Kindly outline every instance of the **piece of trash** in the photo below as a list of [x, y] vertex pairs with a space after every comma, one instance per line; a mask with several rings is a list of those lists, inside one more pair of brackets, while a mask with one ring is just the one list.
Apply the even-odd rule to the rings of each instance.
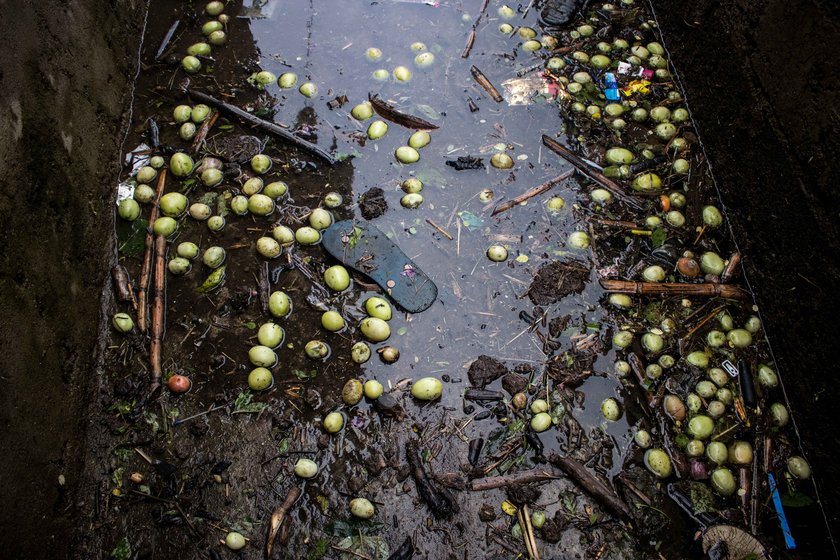
[[650, 91], [649, 84], [650, 86], [651, 82], [647, 80], [633, 80], [625, 87], [621, 89], [625, 96], [629, 97], [636, 93], [640, 93], [644, 95], [648, 94]]
[[724, 360], [721, 365], [724, 370], [733, 378], [738, 377], [739, 373], [738, 369], [732, 362], [728, 360]]
[[553, 99], [557, 96], [558, 88], [554, 83], [550, 82], [542, 75], [521, 78], [516, 78], [507, 80], [501, 83], [505, 91], [504, 98], [510, 106], [529, 105], [533, 103], [537, 97], [541, 96], [547, 100]]
[[408, 312], [415, 313], [423, 311], [432, 305], [437, 297], [437, 288], [433, 281], [395, 244], [381, 231], [371, 224], [363, 221], [345, 220], [334, 224], [324, 231], [322, 241], [324, 249], [343, 264], [367, 276], [383, 288], [397, 305]]
[[604, 92], [607, 99], [611, 101], [616, 101], [620, 99], [620, 95], [618, 89], [618, 85], [614, 73], [606, 73], [605, 78], [606, 87]]
[[626, 62], [619, 62], [617, 68], [617, 73], [625, 75], [629, 75], [631, 73], [632, 69], [632, 65]]
[[796, 548], [796, 544], [791, 532], [784, 510], [782, 503], [781, 498], [774, 475], [770, 472], [767, 473], [769, 486], [774, 506], [777, 513], [782, 531], [785, 541], [785, 545], [788, 550], [793, 550]]

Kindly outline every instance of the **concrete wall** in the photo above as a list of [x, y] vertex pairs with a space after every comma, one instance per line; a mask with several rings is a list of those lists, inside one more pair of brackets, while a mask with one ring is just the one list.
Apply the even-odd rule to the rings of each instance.
[[[112, 253], [112, 211], [110, 204], [124, 126], [123, 116], [130, 100], [128, 85], [133, 74], [145, 4], [139, 0], [37, 2], [0, 0], [0, 16], [5, 34], [0, 55], [0, 211], [3, 242], [0, 246], [0, 499], [0, 556], [11, 558], [65, 558], [70, 530], [74, 528], [72, 495], [81, 471], [84, 427], [82, 413], [93, 372], [101, 296]], [[67, 479], [63, 490], [58, 483], [60, 473]]]

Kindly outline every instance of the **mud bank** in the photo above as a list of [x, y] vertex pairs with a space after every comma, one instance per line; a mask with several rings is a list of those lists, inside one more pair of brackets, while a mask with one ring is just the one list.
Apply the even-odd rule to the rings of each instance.
[[[107, 2], [72, 1], [59, 3], [0, 2], [0, 19], [6, 23], [6, 43], [0, 54], [0, 209], [3, 218], [4, 240], [0, 249], [0, 370], [0, 493], [2, 502], [0, 548], [4, 557], [27, 558], [64, 557], [70, 533], [81, 529], [74, 523], [74, 490], [78, 484], [84, 450], [84, 398], [96, 378], [92, 377], [103, 287], [112, 257], [112, 186], [120, 149], [126, 112], [145, 5], [139, 0]], [[62, 474], [66, 485], [58, 485]]]
[[744, 0], [728, 3], [705, 1], [688, 4], [666, 0], [655, 0], [654, 5], [673, 60], [683, 80], [691, 108], [710, 158], [735, 235], [746, 257], [744, 262], [759, 303], [800, 432], [809, 435], [803, 442], [819, 472], [818, 479], [831, 526], [840, 526], [840, 493], [834, 481], [839, 473], [833, 454], [840, 444], [835, 420], [827, 414], [840, 387], [836, 376], [826, 374], [838, 333], [837, 318], [829, 303], [840, 272], [840, 235], [837, 218], [840, 211], [840, 194], [829, 162], [840, 147], [837, 114], [830, 109], [838, 96], [837, 54], [825, 48], [840, 41], [840, 18], [820, 1], [785, 2]]

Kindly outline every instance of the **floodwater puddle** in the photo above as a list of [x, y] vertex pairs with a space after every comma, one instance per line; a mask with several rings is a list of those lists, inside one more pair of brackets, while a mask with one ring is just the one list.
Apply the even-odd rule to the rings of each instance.
[[[153, 119], [161, 142], [153, 149], [169, 167], [164, 191], [182, 193], [212, 220], [180, 217], [167, 245], [165, 292], [156, 292], [157, 272], [148, 284], [152, 321], [164, 321], [159, 358], [165, 387], [157, 400], [145, 400], [151, 376], [146, 334], [113, 335], [106, 377], [115, 394], [102, 447], [110, 450], [112, 499], [125, 521], [104, 537], [106, 546], [150, 550], [159, 558], [241, 545], [235, 533], [249, 538], [241, 557], [258, 558], [269, 541], [277, 558], [389, 558], [409, 536], [417, 558], [536, 557], [528, 532], [544, 557], [647, 558], [657, 549], [668, 557], [699, 555], [690, 526], [664, 492], [664, 484], [690, 478], [684, 453], [690, 439], [702, 446], [710, 434], [686, 436], [684, 423], [715, 402], [716, 435], [752, 437], [734, 404], [741, 391], [725, 377], [694, 407], [695, 385], [719, 360], [760, 360], [759, 324], [738, 330], [753, 313], [715, 267], [729, 256], [732, 246], [709, 207], [714, 205], [703, 157], [691, 152], [694, 136], [658, 45], [656, 30], [633, 2], [592, 7], [573, 24], [543, 35], [536, 7], [483, 3], [382, 1], [230, 2], [211, 15], [201, 6], [154, 0], [148, 50], [153, 51], [174, 20], [181, 21], [156, 64], [150, 51], [138, 84], [135, 144], [152, 142]], [[369, 297], [388, 297], [365, 275], [353, 273], [348, 289], [329, 288], [323, 272], [338, 263], [317, 244], [289, 243], [270, 259], [257, 252], [257, 239], [278, 237], [277, 225], [297, 230], [308, 225], [314, 208], [327, 208], [332, 218], [379, 229], [437, 284], [437, 299], [426, 311], [408, 314], [394, 307], [388, 340], [369, 343], [373, 356], [363, 364], [352, 358]], [[188, 92], [203, 92], [317, 146], [338, 160], [333, 164], [222, 111], [208, 131], [193, 160], [217, 158], [221, 184], [205, 188], [203, 173], [173, 177], [172, 153], [190, 150], [193, 139], [172, 116], [177, 105], [198, 105]], [[350, 112], [373, 96], [433, 125], [415, 163], [395, 156], [416, 131], [381, 116], [359, 119]], [[584, 475], [568, 473], [542, 485], [470, 491], [478, 479], [558, 466], [554, 455], [569, 457]], [[142, 289], [148, 204], [137, 221], [116, 220], [122, 263]], [[696, 290], [612, 299], [602, 280], [625, 282], [644, 295], [642, 276], [690, 283]], [[267, 217], [236, 209], [255, 182], [286, 184]], [[727, 486], [714, 498], [707, 482], [693, 482], [735, 526], [750, 528], [749, 505], [736, 502]], [[223, 283], [203, 294], [196, 291], [213, 273], [200, 257], [211, 246], [225, 249]], [[275, 321], [284, 334], [265, 364], [248, 351], [265, 341], [261, 326]], [[349, 400], [341, 394], [351, 379], [381, 383], [385, 397]], [[645, 470], [642, 456], [647, 445], [671, 455], [661, 481]], [[428, 402], [411, 397], [412, 383], [426, 376], [441, 381], [441, 397]], [[184, 242], [198, 246], [198, 257], [185, 274], [173, 274], [172, 262]], [[677, 259], [694, 250], [711, 281], [680, 274]], [[367, 223], [358, 204], [380, 188], [388, 209]], [[679, 419], [656, 412], [666, 390], [686, 402]], [[371, 520], [352, 519], [349, 504], [353, 498], [368, 498], [376, 511]], [[282, 515], [285, 524], [270, 532], [271, 516], [295, 487], [303, 493]], [[708, 332], [728, 312], [736, 324], [719, 327], [729, 346], [702, 343]], [[272, 374], [267, 390], [249, 390], [249, 375], [261, 364]], [[268, 295], [282, 290], [291, 301], [291, 314], [272, 314]], [[606, 102], [606, 72], [621, 82], [623, 104]], [[544, 512], [549, 521], [519, 527], [516, 510]], [[190, 391], [175, 394], [165, 384], [172, 373], [189, 378]], [[317, 476], [308, 479], [292, 470], [301, 458], [316, 462]], [[331, 434], [321, 424], [330, 411], [342, 414], [343, 428]], [[346, 325], [333, 333], [325, 327], [323, 313], [337, 311]], [[305, 350], [312, 340], [327, 344], [328, 356], [314, 360]], [[421, 197], [407, 200], [403, 184], [411, 178], [422, 182]], [[540, 193], [495, 214], [506, 203], [560, 177]], [[259, 152], [271, 159], [270, 169], [259, 174], [250, 161]], [[414, 468], [406, 450], [417, 441], [423, 468]], [[202, 25], [221, 44], [203, 49]], [[584, 158], [559, 157], [552, 140]], [[387, 122], [385, 136], [368, 132], [373, 121]], [[684, 362], [697, 349], [713, 364]], [[761, 400], [778, 398], [766, 378]], [[732, 331], [757, 335], [752, 347]], [[638, 431], [654, 437], [640, 448]], [[378, 351], [398, 349], [398, 360]]]

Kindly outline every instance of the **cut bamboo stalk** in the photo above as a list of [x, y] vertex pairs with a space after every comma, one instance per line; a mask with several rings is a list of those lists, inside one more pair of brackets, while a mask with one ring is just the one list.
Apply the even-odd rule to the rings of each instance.
[[164, 189], [167, 171], [163, 168], [159, 174], [155, 197], [149, 216], [147, 235], [146, 234], [144, 257], [141, 270], [137, 301], [138, 315], [137, 325], [140, 331], [145, 333], [147, 329], [147, 298], [151, 272], [152, 258], [152, 254], [154, 246], [154, 234], [152, 228], [158, 213], [158, 205]]
[[150, 394], [155, 395], [161, 388], [162, 369], [161, 367], [162, 341], [164, 326], [165, 289], [165, 268], [166, 237], [158, 235], [155, 241], [154, 298], [151, 316], [151, 334], [150, 357], [152, 376], [150, 386]]
[[605, 279], [600, 281], [601, 286], [609, 292], [642, 295], [667, 295], [723, 297], [730, 299], [746, 299], [746, 294], [741, 288], [730, 285], [709, 283], [697, 284], [671, 283], [651, 283]]

